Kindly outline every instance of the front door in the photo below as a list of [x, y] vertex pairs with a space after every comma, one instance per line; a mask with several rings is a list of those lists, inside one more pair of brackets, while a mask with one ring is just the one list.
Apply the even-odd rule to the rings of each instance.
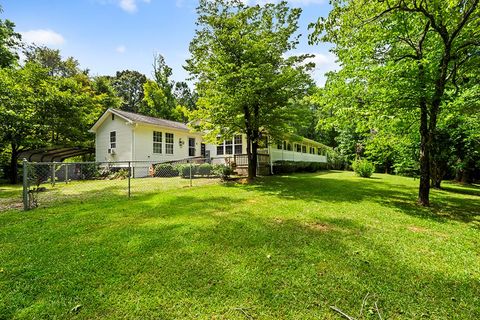
[[201, 155], [204, 159], [206, 156], [206, 146], [203, 142], [201, 145]]

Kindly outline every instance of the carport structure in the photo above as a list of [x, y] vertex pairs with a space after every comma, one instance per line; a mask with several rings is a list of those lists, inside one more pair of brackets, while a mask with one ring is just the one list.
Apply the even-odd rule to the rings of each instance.
[[51, 148], [43, 148], [37, 149], [25, 150], [19, 153], [18, 159], [21, 160], [25, 159], [30, 162], [62, 162], [66, 159], [77, 156], [87, 155], [90, 154], [94, 154], [95, 150], [94, 148], [76, 147], [55, 147]]

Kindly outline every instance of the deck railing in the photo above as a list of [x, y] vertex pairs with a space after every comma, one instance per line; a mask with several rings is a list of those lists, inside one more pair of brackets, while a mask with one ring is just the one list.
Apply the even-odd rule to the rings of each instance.
[[[248, 159], [248, 155], [246, 154], [236, 154], [238, 155], [234, 155], [234, 162], [236, 167], [240, 168], [244, 167], [248, 167], [249, 160]], [[260, 153], [257, 155], [257, 159], [258, 165], [262, 165], [269, 164], [270, 162], [270, 157], [268, 154]]]

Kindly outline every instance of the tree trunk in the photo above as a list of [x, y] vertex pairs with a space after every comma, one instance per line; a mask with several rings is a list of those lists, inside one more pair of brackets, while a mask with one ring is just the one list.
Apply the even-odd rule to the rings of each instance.
[[11, 184], [17, 184], [18, 182], [18, 149], [15, 143], [11, 143], [11, 148], [12, 148], [10, 161], [9, 176], [9, 180]]
[[248, 180], [250, 180], [254, 179], [255, 175], [255, 167], [252, 166], [253, 163], [252, 158], [252, 153], [253, 155], [252, 148], [252, 142], [250, 130], [247, 130], [247, 148], [248, 168]]
[[439, 164], [435, 159], [435, 157], [432, 153], [431, 157], [432, 161], [431, 162], [431, 187], [435, 189], [441, 189], [441, 183], [445, 175], [445, 169], [441, 162]]
[[423, 64], [419, 61], [418, 67], [421, 95], [419, 103], [420, 109], [420, 156], [419, 160], [420, 164], [420, 177], [419, 194], [418, 203], [423, 206], [429, 206], [430, 178], [430, 141], [430, 137], [428, 125], [428, 112], [427, 99], [425, 95], [426, 88], [425, 79], [425, 70]]
[[430, 147], [429, 140], [427, 107], [426, 104], [421, 106], [420, 129], [420, 135], [421, 139], [420, 148], [420, 176], [419, 197], [418, 201], [420, 205], [425, 206], [429, 206], [430, 177]]

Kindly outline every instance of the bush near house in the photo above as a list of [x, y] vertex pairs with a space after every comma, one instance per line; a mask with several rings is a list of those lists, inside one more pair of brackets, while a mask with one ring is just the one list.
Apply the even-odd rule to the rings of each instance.
[[225, 165], [214, 165], [213, 167], [213, 171], [215, 175], [220, 177], [223, 180], [228, 180], [233, 173], [234, 173], [233, 169], [229, 166]]
[[212, 165], [208, 163], [205, 163], [198, 166], [197, 171], [198, 175], [203, 176], [201, 177], [208, 176], [212, 175], [213, 171], [213, 167]]
[[273, 165], [273, 174], [279, 174], [299, 172], [315, 172], [328, 169], [328, 164], [319, 162], [305, 162], [283, 161], [276, 161]]
[[156, 164], [154, 170], [154, 176], [159, 177], [175, 177], [179, 175], [179, 171], [178, 168], [170, 164]]
[[[182, 178], [189, 178], [190, 176], [190, 174], [193, 178], [196, 174], [198, 165], [194, 164], [179, 164], [175, 166]], [[190, 172], [191, 169], [191, 174]]]
[[352, 163], [352, 168], [357, 175], [361, 177], [367, 178], [371, 177], [375, 170], [375, 168], [374, 164], [369, 161], [365, 159], [360, 159], [362, 160], [357, 160]]

